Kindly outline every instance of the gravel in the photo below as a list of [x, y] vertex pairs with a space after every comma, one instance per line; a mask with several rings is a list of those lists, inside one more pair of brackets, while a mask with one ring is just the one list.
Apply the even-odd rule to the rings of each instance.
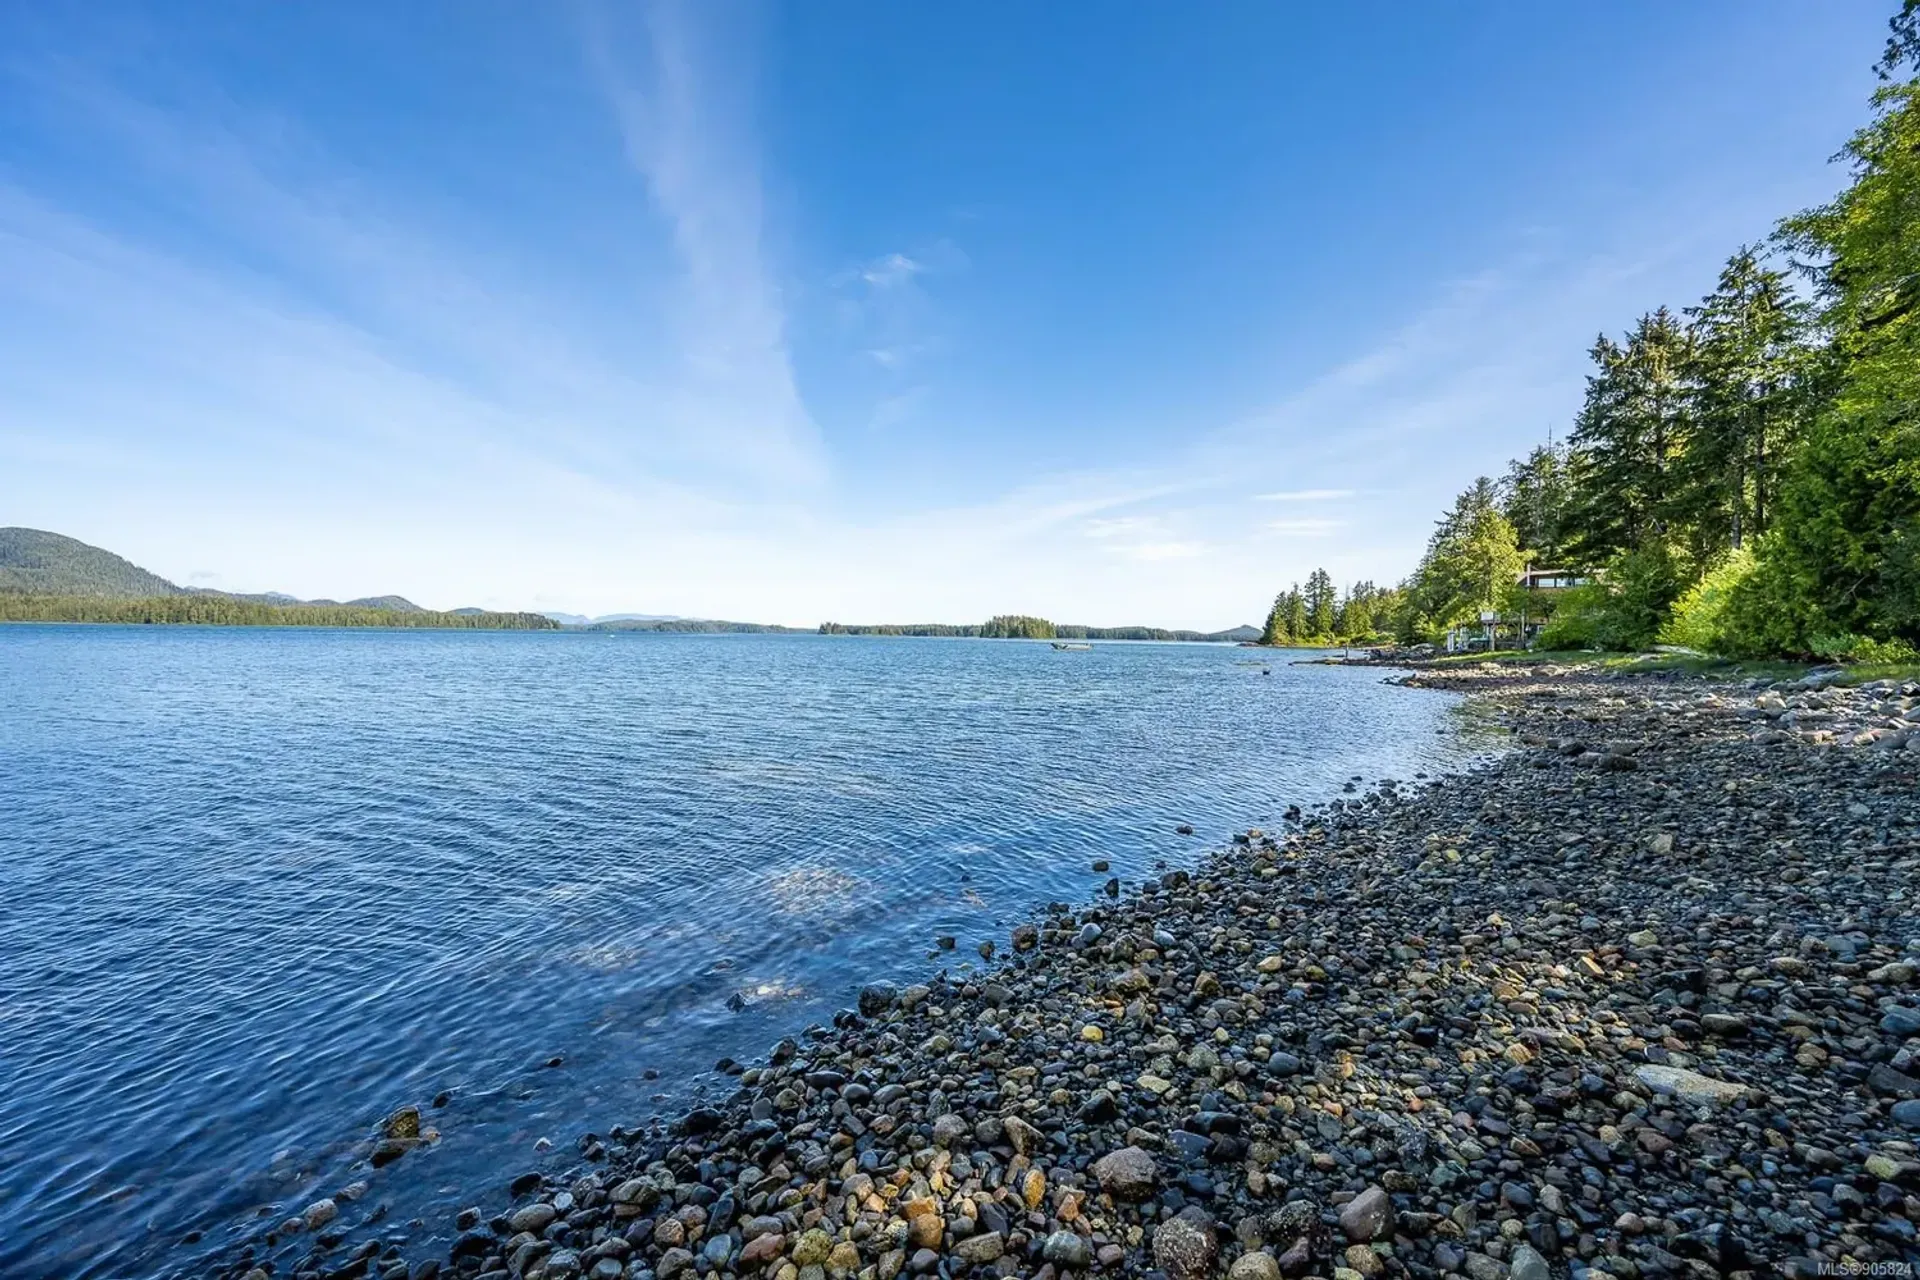
[[1920, 1252], [1920, 1014], [1920, 806], [1919, 687], [1889, 683], [1843, 690], [1824, 677], [1775, 686], [1596, 676], [1541, 667], [1416, 673], [1405, 682], [1466, 689], [1511, 731], [1515, 749], [1473, 774], [1348, 796], [1269, 832], [1246, 832], [1194, 872], [1177, 871], [1073, 910], [1056, 907], [979, 952], [1006, 957], [991, 971], [860, 991], [858, 1006], [743, 1071], [736, 1095], [673, 1126], [620, 1128], [567, 1178], [524, 1176], [442, 1234], [432, 1257], [398, 1243], [281, 1229], [215, 1273], [239, 1277], [528, 1280], [763, 1276], [773, 1280], [1165, 1274], [1170, 1280], [1465, 1275], [1487, 1280], [1909, 1273]]

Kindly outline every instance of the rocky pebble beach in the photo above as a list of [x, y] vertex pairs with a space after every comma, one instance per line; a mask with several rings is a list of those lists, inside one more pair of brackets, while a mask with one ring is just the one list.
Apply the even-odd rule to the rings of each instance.
[[[376, 1277], [380, 1280], [635, 1280], [1165, 1276], [1168, 1280], [1470, 1276], [1475, 1280], [1743, 1275], [1912, 1274], [1920, 1251], [1920, 686], [1833, 687], [1826, 677], [1764, 686], [1491, 666], [1403, 679], [1465, 690], [1510, 732], [1515, 747], [1484, 768], [1435, 782], [1389, 783], [1241, 836], [1200, 865], [1039, 917], [979, 946], [988, 966], [902, 988], [876, 983], [833, 1025], [778, 1044], [764, 1063], [727, 1067], [738, 1089], [666, 1126], [617, 1127], [582, 1138], [580, 1166], [565, 1178], [534, 1172], [484, 1194], [424, 1252], [417, 1233], [389, 1230], [363, 1185], [310, 1206], [217, 1273], [225, 1279]], [[385, 1135], [390, 1160], [421, 1138], [415, 1111]]]

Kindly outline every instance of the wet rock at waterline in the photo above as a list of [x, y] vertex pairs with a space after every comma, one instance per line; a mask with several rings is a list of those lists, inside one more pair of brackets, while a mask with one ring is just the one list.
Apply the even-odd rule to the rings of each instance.
[[[740, 1074], [736, 1091], [676, 1125], [623, 1134], [627, 1153], [517, 1190], [443, 1252], [442, 1275], [520, 1277], [766, 1276], [778, 1280], [1150, 1273], [1174, 1280], [1466, 1275], [1484, 1280], [1766, 1274], [1814, 1277], [1911, 1257], [1920, 1210], [1920, 1099], [1906, 1095], [1920, 1043], [1906, 1028], [1920, 943], [1907, 887], [1920, 882], [1920, 826], [1911, 756], [1803, 736], [1757, 743], [1743, 710], [1766, 690], [1507, 672], [1442, 677], [1478, 689], [1512, 729], [1517, 751], [1476, 775], [1345, 799], [1114, 899], [1051, 912], [1010, 932], [1011, 963], [986, 973], [939, 974], [912, 991], [863, 989], [860, 1010]], [[339, 1271], [356, 1245], [304, 1233], [276, 1246], [275, 1274]], [[1841, 699], [1911, 700], [1917, 692], [1883, 689]]]

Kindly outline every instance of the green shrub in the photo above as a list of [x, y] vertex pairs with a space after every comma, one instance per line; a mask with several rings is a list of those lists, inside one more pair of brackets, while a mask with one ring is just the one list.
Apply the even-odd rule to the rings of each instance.
[[1851, 633], [1813, 637], [1811, 648], [1814, 655], [1834, 661], [1857, 664], [1890, 664], [1920, 662], [1920, 650], [1902, 639], [1880, 640]]
[[1720, 652], [1730, 657], [1805, 656], [1812, 653], [1813, 636], [1845, 629], [1835, 627], [1821, 606], [1815, 584], [1799, 560], [1778, 553], [1779, 533], [1771, 532], [1755, 547], [1753, 570], [1732, 585], [1720, 618]]
[[1553, 615], [1537, 642], [1542, 649], [1593, 648], [1627, 651], [1645, 648], [1657, 639], [1674, 603], [1685, 590], [1689, 576], [1685, 559], [1673, 548], [1657, 543], [1618, 555], [1608, 564], [1604, 581], [1568, 590], [1556, 603]]
[[1686, 589], [1691, 576], [1684, 557], [1674, 548], [1656, 541], [1622, 554], [1610, 562], [1606, 579], [1610, 599], [1599, 637], [1606, 649], [1639, 650], [1653, 644], [1676, 602]]
[[1729, 630], [1729, 607], [1734, 591], [1754, 572], [1755, 562], [1751, 550], [1741, 549], [1733, 552], [1711, 569], [1676, 601], [1668, 620], [1660, 629], [1658, 637], [1661, 642], [1723, 656], [1749, 656]]
[[1597, 637], [1608, 602], [1606, 589], [1598, 584], [1569, 588], [1557, 598], [1550, 618], [1539, 634], [1536, 644], [1538, 648], [1549, 650], [1573, 650], [1599, 647]]

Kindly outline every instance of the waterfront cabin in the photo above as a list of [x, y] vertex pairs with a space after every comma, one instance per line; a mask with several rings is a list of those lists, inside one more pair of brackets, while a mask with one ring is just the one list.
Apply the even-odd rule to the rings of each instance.
[[1477, 622], [1465, 623], [1449, 628], [1444, 646], [1448, 653], [1494, 650], [1504, 639], [1523, 649], [1531, 649], [1553, 611], [1554, 603], [1563, 592], [1600, 581], [1600, 572], [1560, 568], [1537, 568], [1530, 565], [1515, 577], [1517, 609], [1512, 615], [1490, 610], [1482, 612]]

